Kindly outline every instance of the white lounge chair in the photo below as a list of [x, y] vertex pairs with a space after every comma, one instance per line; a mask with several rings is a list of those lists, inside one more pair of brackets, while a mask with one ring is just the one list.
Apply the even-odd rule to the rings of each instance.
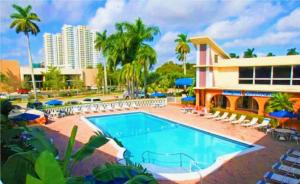
[[288, 173], [288, 174], [293, 176], [296, 177], [300, 177], [300, 168], [297, 168], [285, 165], [279, 162], [275, 163], [272, 167], [272, 169], [275, 171], [279, 171], [284, 173]]
[[123, 103], [123, 108], [126, 110], [130, 110], [130, 108], [126, 102], [124, 105]]
[[205, 117], [209, 119], [218, 117], [220, 113], [220, 111], [217, 111], [213, 114], [209, 114], [206, 116]]
[[230, 114], [232, 115], [228, 118], [226, 118], [222, 121], [225, 122], [230, 122], [235, 120], [237, 115], [238, 114]]
[[75, 107], [72, 109], [72, 113], [75, 114], [80, 114], [81, 112], [79, 108], [80, 107]]
[[246, 116], [245, 115], [241, 115], [238, 120], [235, 120], [230, 123], [235, 124], [239, 124], [243, 122], [246, 118]]
[[85, 106], [86, 107], [82, 107], [81, 110], [83, 113], [89, 113], [90, 112], [89, 108]]
[[300, 179], [293, 178], [288, 176], [283, 176], [285, 175], [278, 174], [271, 172], [267, 172], [264, 176], [265, 180], [274, 182], [284, 184], [299, 184], [300, 180]]
[[289, 149], [287, 152], [287, 154], [292, 156], [295, 157], [300, 157], [300, 150], [293, 149]]
[[123, 110], [122, 109], [120, 105], [119, 104], [115, 104], [114, 109], [118, 110], [119, 111]]
[[226, 118], [227, 118], [229, 113], [228, 112], [224, 112], [222, 116], [214, 118], [213, 119], [217, 121], [222, 120]]
[[300, 158], [293, 157], [288, 155], [282, 155], [280, 158], [280, 160], [283, 164], [284, 162], [292, 165], [297, 166], [299, 167], [300, 165]]
[[106, 110], [111, 111], [113, 111], [115, 109], [111, 106], [113, 105], [107, 105], [106, 108]]
[[97, 107], [95, 106], [91, 106], [90, 110], [94, 112], [98, 112]]
[[252, 127], [256, 128], [260, 129], [258, 128], [264, 128], [268, 126], [270, 122], [270, 119], [269, 118], [266, 118], [262, 121], [263, 122]]
[[253, 126], [257, 124], [258, 118], [252, 118], [252, 120], [250, 122], [246, 121], [245, 122], [245, 123], [240, 124], [245, 127], [248, 127]]
[[99, 108], [99, 111], [104, 112], [107, 110], [105, 109], [104, 106], [101, 105]]
[[135, 104], [137, 103], [134, 103], [130, 106], [134, 108], [134, 109], [138, 109], [140, 107]]

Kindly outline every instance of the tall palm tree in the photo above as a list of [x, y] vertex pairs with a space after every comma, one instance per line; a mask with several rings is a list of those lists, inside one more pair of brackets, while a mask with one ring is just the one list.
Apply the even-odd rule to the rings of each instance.
[[299, 52], [297, 52], [296, 48], [291, 48], [287, 50], [287, 55], [299, 55]]
[[104, 93], [107, 93], [107, 71], [106, 62], [104, 56], [105, 58], [105, 53], [107, 49], [107, 33], [106, 35], [107, 31], [105, 30], [101, 33], [97, 32], [96, 35], [95, 44], [95, 48], [99, 50], [101, 52], [104, 59], [103, 67], [104, 69]]
[[239, 58], [239, 56], [235, 53], [231, 53], [229, 54], [230, 58]]
[[147, 78], [149, 70], [150, 69], [151, 69], [156, 62], [157, 55], [155, 50], [150, 46], [146, 44], [143, 44], [139, 49], [137, 55], [137, 61], [143, 66], [144, 82], [144, 92], [146, 96], [147, 94]]
[[189, 52], [190, 54], [190, 49], [189, 45], [190, 41], [187, 37], [187, 34], [179, 34], [177, 39], [174, 41], [178, 44], [177, 45], [175, 49], [175, 51], [177, 55], [178, 60], [183, 62], [183, 65], [184, 75], [186, 75], [186, 57]]
[[290, 100], [291, 96], [289, 94], [285, 93], [275, 93], [270, 99], [268, 103], [266, 108], [267, 112], [271, 112], [283, 110], [290, 111], [290, 112], [293, 111], [293, 105], [295, 102]]
[[242, 57], [247, 58], [253, 58], [258, 56], [255, 54], [254, 55], [254, 50], [256, 49], [252, 48], [253, 49], [248, 48], [244, 53], [244, 56]]
[[35, 36], [40, 32], [38, 25], [34, 22], [40, 22], [40, 19], [36, 13], [32, 12], [31, 13], [32, 8], [29, 4], [27, 7], [23, 8], [13, 3], [13, 7], [17, 12], [14, 13], [9, 16], [13, 19], [13, 21], [10, 25], [10, 29], [15, 27], [17, 33], [23, 32], [25, 34], [27, 41], [27, 49], [29, 61], [29, 63], [31, 70], [31, 75], [34, 93], [35, 101], [37, 101], [37, 97], [36, 88], [32, 63], [32, 57], [30, 47], [30, 41], [29, 37], [30, 33]]

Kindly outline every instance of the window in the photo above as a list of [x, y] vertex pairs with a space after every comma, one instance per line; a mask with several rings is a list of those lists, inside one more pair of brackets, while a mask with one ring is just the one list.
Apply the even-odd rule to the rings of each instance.
[[296, 85], [300, 85], [300, 80], [293, 80], [293, 83], [291, 84]]
[[271, 78], [271, 67], [255, 67], [255, 78]]
[[291, 72], [291, 66], [274, 66], [273, 69], [273, 78], [290, 78]]
[[218, 55], [214, 55], [214, 59], [215, 63], [218, 63]]
[[239, 78], [253, 78], [253, 67], [240, 67], [239, 70]]
[[297, 65], [293, 66], [293, 78], [299, 78], [300, 80], [300, 65]]
[[290, 80], [274, 80], [273, 78], [273, 85], [290, 85]]
[[255, 84], [271, 84], [271, 80], [255, 80]]
[[253, 84], [253, 80], [246, 80], [240, 79], [239, 82], [239, 84]]

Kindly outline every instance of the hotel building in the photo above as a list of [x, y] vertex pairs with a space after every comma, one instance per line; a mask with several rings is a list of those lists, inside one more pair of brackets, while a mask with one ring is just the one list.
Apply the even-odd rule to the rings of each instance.
[[85, 26], [80, 25], [78, 26], [64, 25], [62, 28], [62, 33], [55, 34], [45, 33], [44, 36], [44, 59], [46, 67], [53, 66], [61, 68], [80, 69], [84, 69], [90, 67], [96, 67], [97, 63], [99, 63], [100, 55], [99, 51], [94, 48], [94, 42], [96, 37], [96, 33], [91, 31]]
[[264, 114], [266, 105], [273, 93], [280, 92], [285, 92], [290, 94], [296, 102], [295, 107], [296, 112], [300, 107], [300, 55], [288, 56], [259, 57], [255, 58], [230, 58], [226, 52], [209, 37], [192, 37], [191, 42], [197, 47], [196, 62], [196, 85], [195, 89], [196, 99], [196, 106], [205, 106], [209, 108], [214, 107], [220, 107], [232, 110], [237, 110], [250, 111], [262, 115]]

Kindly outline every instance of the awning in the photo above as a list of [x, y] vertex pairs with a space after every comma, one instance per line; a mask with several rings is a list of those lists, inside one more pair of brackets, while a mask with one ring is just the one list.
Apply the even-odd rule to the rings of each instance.
[[179, 78], [175, 80], [175, 86], [182, 86], [180, 87], [187, 86], [192, 86], [193, 82], [193, 79], [191, 78]]
[[45, 103], [45, 104], [50, 105], [61, 105], [64, 103], [62, 101], [54, 99], [55, 100], [51, 100]]
[[282, 111], [276, 111], [269, 113], [270, 116], [282, 118], [298, 118], [296, 117], [300, 116], [295, 113], [284, 110], [280, 110]]
[[183, 98], [180, 100], [185, 101], [189, 101], [193, 102], [197, 99], [196, 98], [192, 96], [188, 96]]
[[150, 97], [166, 97], [166, 95], [162, 93], [158, 92], [155, 92], [151, 94]]
[[13, 117], [12, 120], [19, 122], [20, 121], [31, 121], [36, 119], [40, 117], [40, 116], [36, 114], [24, 113]]

